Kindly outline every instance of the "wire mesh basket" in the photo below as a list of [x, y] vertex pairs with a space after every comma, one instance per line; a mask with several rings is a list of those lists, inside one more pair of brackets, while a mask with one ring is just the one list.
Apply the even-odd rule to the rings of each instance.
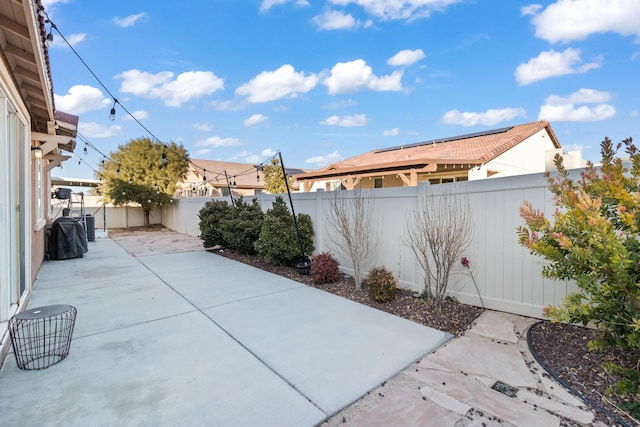
[[12, 317], [9, 322], [9, 331], [12, 341], [12, 345], [18, 368], [25, 370], [37, 370], [44, 369], [63, 360], [69, 353], [77, 311], [75, 307], [68, 305], [50, 305], [27, 310]]

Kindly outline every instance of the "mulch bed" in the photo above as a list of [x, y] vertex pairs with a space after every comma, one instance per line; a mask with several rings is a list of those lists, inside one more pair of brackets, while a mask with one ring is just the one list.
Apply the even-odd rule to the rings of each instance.
[[[630, 426], [640, 425], [617, 409], [626, 402], [620, 398], [608, 396], [607, 389], [615, 384], [618, 378], [605, 373], [600, 365], [607, 360], [629, 367], [638, 362], [638, 355], [614, 349], [589, 351], [587, 343], [597, 336], [597, 331], [583, 327], [543, 321], [532, 326], [529, 336], [531, 346], [540, 362], [548, 367], [551, 373], [601, 408], [618, 418], [611, 417], [599, 411], [595, 420], [611, 425], [623, 425], [616, 422], [620, 420]], [[412, 292], [399, 289], [396, 300], [383, 304], [372, 301], [366, 289], [356, 289], [353, 278], [345, 275], [336, 283], [315, 285], [310, 275], [300, 275], [295, 268], [269, 264], [255, 256], [240, 254], [232, 250], [214, 251], [221, 255], [288, 278], [415, 322], [430, 327], [459, 336], [465, 332], [476, 318], [483, 312], [482, 308], [462, 304], [455, 301], [446, 301], [438, 311], [431, 301], [417, 296]]]

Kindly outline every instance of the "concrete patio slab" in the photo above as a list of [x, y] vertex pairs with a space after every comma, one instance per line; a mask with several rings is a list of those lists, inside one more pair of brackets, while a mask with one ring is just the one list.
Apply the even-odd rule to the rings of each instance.
[[293, 389], [288, 384], [200, 313], [194, 312], [88, 337], [75, 339], [67, 359], [43, 371], [20, 372], [14, 363], [5, 363], [1, 374], [0, 410], [7, 425], [112, 426], [224, 426], [274, 425], [283, 426], [312, 426], [321, 421], [326, 415]]
[[192, 243], [168, 239], [165, 243], [177, 253], [152, 255], [135, 241], [137, 257], [125, 252], [127, 238], [118, 244], [107, 238], [90, 243], [90, 251], [81, 259], [45, 262], [38, 275], [30, 299], [30, 308], [54, 304], [71, 304], [78, 309], [75, 333], [68, 358], [42, 371], [20, 371], [10, 353], [0, 371], [0, 411], [8, 425], [68, 426], [191, 425], [244, 426], [248, 425], [315, 426], [449, 339], [449, 335], [202, 250], [180, 251]]
[[30, 308], [63, 303], [79, 308], [74, 335], [79, 337], [129, 326], [197, 310], [194, 306], [178, 295], [156, 276], [149, 273], [140, 276], [116, 280], [91, 281], [87, 284], [82, 284], [64, 287], [62, 293], [60, 287], [50, 286], [39, 286], [30, 301]]
[[[228, 260], [225, 263], [197, 268], [187, 271], [175, 271], [159, 273], [160, 277], [175, 290], [189, 300], [200, 309], [208, 308], [241, 300], [283, 291], [304, 286], [303, 284], [246, 265]], [[211, 259], [224, 258], [211, 254], [207, 254]]]
[[280, 374], [298, 390], [328, 414], [334, 413], [397, 373], [400, 367], [406, 367], [450, 339], [450, 335], [309, 287], [297, 287], [292, 289], [205, 310], [204, 312], [229, 333], [248, 347], [250, 351]]

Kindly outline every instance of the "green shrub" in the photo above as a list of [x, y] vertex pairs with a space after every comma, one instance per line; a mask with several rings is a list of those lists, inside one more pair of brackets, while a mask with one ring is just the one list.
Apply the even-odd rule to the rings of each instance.
[[[564, 166], [560, 156], [556, 157], [557, 175], [546, 175], [550, 190], [554, 197], [555, 210], [549, 217], [526, 201], [519, 211], [526, 224], [518, 228], [519, 243], [546, 260], [542, 272], [543, 276], [563, 280], [570, 279], [575, 281], [578, 289], [568, 295], [561, 305], [545, 307], [544, 315], [555, 321], [574, 323], [593, 324], [605, 332], [603, 337], [590, 343], [595, 349], [611, 345], [630, 350], [640, 357], [640, 287], [637, 280], [640, 275], [640, 243], [638, 239], [640, 232], [640, 152], [629, 138], [616, 146], [606, 137], [601, 144], [602, 165], [600, 170], [589, 162], [578, 180], [574, 180]], [[614, 391], [629, 398], [630, 407], [640, 408], [640, 358], [635, 366], [627, 368], [609, 363], [604, 368], [624, 376]], [[617, 151], [623, 144], [626, 153], [625, 160], [617, 155]]]
[[246, 202], [241, 198], [235, 199], [229, 216], [219, 223], [219, 232], [222, 236], [222, 240], [226, 243], [226, 247], [233, 249], [245, 254], [251, 254], [255, 253], [255, 243], [259, 237], [264, 217], [263, 213], [255, 198], [250, 203]]
[[338, 261], [334, 258], [332, 254], [328, 252], [322, 252], [312, 256], [311, 273], [314, 284], [320, 284], [333, 283], [339, 280], [340, 276]]
[[[259, 256], [265, 260], [280, 265], [293, 266], [302, 256], [294, 223], [293, 218], [283, 198], [279, 196], [273, 201], [273, 207], [266, 212], [259, 237], [255, 244], [255, 248]], [[297, 220], [303, 247], [305, 254], [309, 254], [313, 252], [314, 248], [313, 241], [313, 229], [310, 215], [298, 214]]]
[[216, 246], [229, 247], [220, 230], [221, 223], [231, 218], [232, 208], [227, 201], [215, 200], [207, 202], [198, 214], [200, 221], [199, 220], [200, 237], [203, 241], [204, 248], [211, 248]]
[[386, 267], [382, 266], [370, 270], [363, 283], [368, 287], [371, 298], [377, 302], [383, 303], [392, 301], [396, 298], [397, 290], [397, 281], [391, 272]]

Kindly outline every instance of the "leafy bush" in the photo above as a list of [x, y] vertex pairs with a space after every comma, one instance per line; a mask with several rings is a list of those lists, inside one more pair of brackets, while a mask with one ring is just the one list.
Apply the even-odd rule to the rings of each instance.
[[[623, 142], [631, 167], [626, 166], [617, 154], [622, 144], [615, 146], [606, 138], [601, 144], [602, 164], [600, 172], [589, 162], [577, 182], [570, 178], [560, 156], [556, 157], [557, 176], [546, 175], [550, 190], [553, 194], [556, 207], [552, 221], [528, 202], [519, 211], [526, 224], [518, 228], [520, 244], [546, 259], [543, 275], [550, 278], [575, 280], [579, 290], [568, 295], [561, 306], [546, 307], [543, 314], [555, 321], [588, 324], [593, 323], [605, 332], [604, 337], [589, 344], [596, 348], [614, 345], [640, 355], [640, 287], [637, 282], [640, 275], [640, 154], [630, 138]], [[623, 374], [623, 379], [617, 385], [616, 393], [631, 398], [629, 407], [640, 406], [640, 359], [634, 368], [606, 364], [605, 369]]]
[[330, 252], [322, 252], [312, 256], [311, 273], [314, 284], [320, 284], [333, 283], [339, 280], [340, 276], [339, 268], [339, 263]]
[[198, 212], [199, 220], [200, 237], [203, 241], [204, 248], [211, 248], [216, 246], [229, 247], [221, 231], [221, 224], [230, 218], [232, 213], [232, 208], [227, 201], [213, 200], [205, 203], [204, 207]]
[[[270, 209], [266, 212], [259, 237], [255, 244], [255, 248], [260, 257], [271, 263], [289, 266], [293, 266], [302, 256], [293, 218], [283, 198], [278, 195], [273, 203], [272, 209]], [[304, 214], [298, 214], [297, 219], [303, 249], [306, 255], [312, 253], [314, 249], [313, 240], [313, 229], [310, 215]]]
[[245, 254], [251, 254], [255, 253], [255, 243], [259, 237], [264, 217], [262, 210], [254, 197], [251, 203], [245, 202], [241, 197], [234, 200], [229, 216], [220, 222], [219, 227], [219, 231], [226, 246]]
[[364, 281], [365, 285], [368, 287], [371, 298], [377, 302], [383, 303], [392, 301], [396, 298], [397, 290], [397, 281], [391, 272], [386, 267], [382, 266], [370, 270]]

